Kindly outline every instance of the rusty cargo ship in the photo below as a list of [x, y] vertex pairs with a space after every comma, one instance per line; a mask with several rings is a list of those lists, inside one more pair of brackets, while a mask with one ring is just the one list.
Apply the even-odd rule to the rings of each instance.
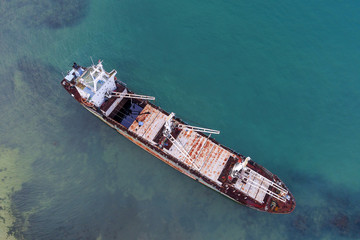
[[217, 142], [211, 135], [220, 133], [215, 130], [187, 125], [173, 113], [169, 113], [152, 103], [154, 97], [136, 94], [129, 89], [126, 84], [116, 78], [117, 71], [106, 72], [100, 60], [97, 65], [93, 64], [89, 67], [82, 67], [75, 63], [61, 82], [66, 91], [85, 108], [129, 140], [172, 167], [191, 178], [237, 202], [257, 210], [273, 213], [289, 213], [293, 211], [296, 204], [293, 196], [283, 182], [274, 174], [252, 160]]

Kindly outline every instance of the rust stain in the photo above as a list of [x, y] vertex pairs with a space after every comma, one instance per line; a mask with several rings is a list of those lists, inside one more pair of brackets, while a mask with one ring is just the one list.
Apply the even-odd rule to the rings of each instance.
[[[229, 151], [214, 143], [206, 137], [199, 134], [191, 130], [182, 130], [177, 137], [177, 139], [185, 148], [192, 160], [197, 160], [193, 163], [183, 156], [183, 155], [176, 147], [172, 146], [169, 150], [169, 154], [178, 159], [190, 167], [193, 164], [199, 167], [203, 166], [202, 173], [211, 179], [217, 180], [224, 166], [225, 162], [231, 154]], [[151, 142], [163, 126], [167, 115], [161, 112], [148, 104], [141, 112], [134, 123], [130, 126], [129, 130], [145, 138], [147, 140]], [[129, 137], [125, 136], [130, 140], [131, 140], [139, 146], [164, 161], [166, 161], [162, 156], [155, 153], [150, 149], [141, 145]], [[171, 165], [177, 170], [188, 175], [188, 174], [178, 167]], [[143, 122], [143, 126], [139, 126], [139, 122]], [[167, 164], [172, 165], [167, 162]]]
[[204, 162], [211, 150], [214, 144], [212, 142], [208, 141], [207, 141], [204, 146], [200, 153], [197, 157], [196, 164], [201, 167], [202, 166]]
[[[166, 119], [167, 115], [166, 115], [150, 105], [151, 104], [147, 104], [137, 117], [136, 119], [133, 123], [129, 128], [130, 131], [135, 133], [140, 136], [144, 137], [147, 141], [152, 141], [159, 131], [164, 124]], [[139, 124], [141, 121], [142, 125]]]
[[149, 128], [147, 129], [145, 135], [144, 133], [144, 138], [148, 140], [148, 141], [152, 141], [157, 134], [160, 130], [164, 124], [167, 117], [168, 116], [161, 112], [160, 111], [157, 115], [157, 116], [150, 124]]
[[195, 159], [203, 145], [206, 140], [207, 139], [203, 137], [198, 134], [197, 133], [198, 138], [197, 136], [196, 141], [194, 141], [193, 146], [190, 152], [189, 153], [190, 156], [194, 159]]

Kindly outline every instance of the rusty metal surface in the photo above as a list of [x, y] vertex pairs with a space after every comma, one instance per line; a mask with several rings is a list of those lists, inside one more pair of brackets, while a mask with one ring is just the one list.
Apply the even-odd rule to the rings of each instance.
[[226, 162], [231, 155], [232, 157], [232, 155], [229, 151], [218, 145], [215, 145], [215, 146], [211, 153], [204, 166], [201, 170], [202, 173], [207, 176], [214, 181], [218, 181], [218, 176], [219, 178], [221, 172], [224, 167]]
[[[193, 162], [188, 160], [175, 146], [171, 146], [167, 152], [174, 157], [178, 159], [190, 167], [194, 167], [201, 168], [201, 173], [214, 181], [218, 181], [220, 174], [224, 167], [227, 160], [230, 156], [235, 156], [231, 152], [221, 146], [214, 143], [205, 136], [198, 133], [192, 130], [181, 130], [180, 134], [176, 138], [189, 154]], [[164, 124], [167, 115], [148, 104], [141, 112], [129, 129], [129, 130], [151, 142], [158, 133]], [[144, 124], [142, 126], [138, 125], [140, 121]]]
[[[139, 135], [139, 136], [143, 136], [146, 131], [151, 125], [159, 113], [160, 112], [156, 109], [155, 109], [149, 105], [146, 105], [145, 107], [140, 113], [137, 117], [133, 124], [129, 127], [129, 130]], [[139, 122], [141, 122], [144, 124], [141, 126], [139, 126]], [[148, 112], [150, 114], [144, 114]]]
[[193, 162], [190, 161], [174, 146], [171, 147], [168, 152], [173, 156], [180, 160], [187, 165], [191, 167], [191, 166], [196, 167], [200, 169], [202, 166], [201, 173], [213, 180], [216, 181], [224, 167], [226, 162], [230, 156], [233, 156], [233, 154], [224, 148], [214, 143], [205, 136], [191, 130], [182, 130], [176, 140], [181, 143], [186, 151], [188, 152]]
[[[195, 132], [191, 130], [181, 130], [180, 134], [178, 135], [177, 140], [184, 148], [189, 154], [189, 155], [193, 160], [194, 158], [195, 157], [191, 154], [191, 150], [194, 146], [194, 144], [199, 137], [199, 135]], [[175, 157], [179, 159], [189, 166], [191, 166], [191, 162], [174, 146], [173, 146], [169, 149], [169, 153]]]
[[159, 112], [159, 113], [155, 119], [151, 124], [151, 125], [143, 136], [147, 140], [152, 142], [155, 137], [158, 133], [165, 123], [165, 121], [167, 117], [168, 116], [161, 112]]
[[[188, 153], [191, 147], [191, 143], [193, 138], [195, 138], [196, 134], [195, 132], [191, 131], [186, 131], [182, 130], [176, 139], [184, 148]], [[169, 148], [168, 153], [175, 157], [186, 164], [186, 165], [190, 165], [191, 164], [181, 152], [180, 152], [174, 145]]]
[[209, 140], [208, 139], [205, 143], [203, 148], [197, 157], [195, 164], [200, 167], [203, 166], [210, 153], [215, 145], [214, 143]]
[[[153, 139], [162, 127], [164, 125], [167, 115], [166, 115], [149, 104], [147, 104], [137, 117], [135, 121], [133, 123], [129, 128], [130, 131], [142, 137], [151, 142], [153, 141]], [[139, 122], [140, 124], [141, 121], [144, 125], [140, 126]]]
[[189, 151], [190, 156], [191, 154], [192, 159], [197, 160], [196, 158], [200, 152], [200, 151], [205, 143], [207, 139], [207, 138], [204, 137], [198, 134], [195, 135], [197, 135], [193, 143], [192, 147]]

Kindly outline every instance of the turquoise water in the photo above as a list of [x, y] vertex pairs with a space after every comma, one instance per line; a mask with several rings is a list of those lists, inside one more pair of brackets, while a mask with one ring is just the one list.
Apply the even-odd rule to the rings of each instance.
[[[360, 87], [360, 47], [359, 16], [360, 5], [359, 1], [294, 1], [282, 0], [275, 3], [261, 0], [249, 1], [189, 1], [106, 0], [102, 1], [0, 1], [0, 103], [0, 239], [19, 239], [296, 239], [360, 239], [360, 183], [358, 179], [360, 148], [360, 101], [358, 95]], [[256, 161], [278, 175], [289, 186], [297, 201], [297, 208], [290, 215], [272, 215], [255, 211], [237, 204], [177, 172], [122, 137], [76, 103], [61, 87], [62, 72], [66, 72], [74, 61], [82, 65], [91, 65], [90, 55], [96, 61], [103, 58], [106, 70], [117, 69], [121, 80], [137, 93], [157, 96], [156, 104], [193, 124], [221, 130], [217, 140]]]

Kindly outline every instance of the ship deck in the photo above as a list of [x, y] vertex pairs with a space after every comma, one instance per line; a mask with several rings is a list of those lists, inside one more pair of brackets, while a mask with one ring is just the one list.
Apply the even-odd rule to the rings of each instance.
[[[218, 179], [226, 163], [230, 156], [235, 157], [237, 156], [220, 145], [214, 142], [208, 137], [191, 130], [180, 130], [180, 133], [174, 134], [173, 135], [189, 154], [191, 160], [185, 157], [175, 146], [170, 143], [165, 143], [171, 145], [169, 149], [163, 148], [167, 153], [178, 159], [191, 168], [197, 170], [202, 174], [221, 185], [222, 184]], [[152, 106], [151, 104], [147, 104], [133, 123], [129, 128], [130, 131], [142, 137], [153, 144], [157, 145], [158, 136], [161, 135], [161, 131], [165, 123], [165, 121], [168, 115]]]
[[[195, 131], [175, 128], [171, 134], [189, 155], [186, 156], [174, 145], [162, 136], [165, 122], [169, 114], [153, 105], [149, 103], [144, 104], [140, 104], [142, 107], [125, 99], [118, 99], [107, 106], [108, 108], [107, 113], [110, 117], [119, 122], [131, 132], [140, 137], [154, 146], [163, 146], [161, 150], [177, 159], [191, 169], [195, 170], [215, 183], [219, 186], [223, 186], [230, 172], [229, 163], [233, 163], [238, 161], [240, 157], [230, 150], [224, 147], [208, 136]], [[244, 176], [251, 181], [244, 182], [240, 180], [234, 182], [233, 186], [236, 190], [238, 196], [241, 193], [253, 199], [262, 205], [269, 187], [268, 181], [265, 180], [253, 171]], [[180, 120], [174, 119], [175, 124], [182, 123]], [[141, 109], [140, 112], [128, 110], [131, 109]], [[111, 114], [108, 110], [112, 110]]]
[[167, 116], [166, 114], [148, 104], [147, 104], [137, 117], [133, 124], [129, 127], [129, 131], [130, 131], [145, 139], [151, 143], [155, 145], [157, 144], [154, 140], [154, 139], [157, 135], [165, 123]]
[[[246, 173], [243, 173], [247, 175], [245, 177], [250, 180], [250, 181], [244, 182], [240, 180], [236, 181], [235, 188], [239, 189], [240, 191], [261, 203], [264, 203], [265, 195], [266, 197], [267, 190], [269, 187], [269, 182], [265, 180], [267, 179], [265, 177], [261, 176], [255, 172], [254, 171], [250, 171]], [[251, 180], [253, 184], [250, 183]]]
[[[183, 129], [177, 124], [185, 124], [179, 119], [172, 116], [172, 133], [164, 135], [165, 123], [169, 116], [167, 112], [147, 101], [123, 97], [106, 99], [100, 108], [84, 103], [84, 99], [74, 87], [75, 81], [67, 78], [62, 81], [64, 88], [78, 101], [91, 112], [106, 122], [120, 133], [178, 170], [233, 199], [238, 202], [263, 211], [282, 213], [289, 213], [295, 208], [295, 202], [291, 194], [279, 179], [261, 166], [250, 160], [246, 168], [234, 175], [233, 169], [235, 164], [243, 162], [245, 157], [222, 145], [212, 138], [200, 132], [188, 129]], [[133, 93], [124, 85], [116, 82], [116, 92], [125, 93]]]
[[[254, 171], [244, 172], [242, 178], [247, 180], [236, 179], [227, 181], [231, 169], [234, 165], [242, 157], [218, 143], [213, 139], [203, 134], [193, 130], [174, 128], [171, 134], [174, 139], [182, 146], [183, 151], [177, 146], [163, 136], [164, 125], [169, 114], [156, 106], [146, 102], [135, 102], [125, 99], [117, 99], [108, 104], [107, 108], [101, 109], [111, 118], [123, 125], [129, 131], [154, 146], [162, 147], [162, 151], [178, 160], [188, 168], [196, 171], [210, 180], [218, 186], [226, 187], [229, 183], [233, 188], [233, 193], [235, 197], [248, 196], [260, 204], [264, 204], [267, 193], [273, 194], [269, 189], [270, 185], [268, 179]], [[174, 124], [183, 124], [180, 119], [173, 118]], [[188, 156], [183, 153], [184, 149]], [[126, 89], [121, 90], [126, 91]]]

